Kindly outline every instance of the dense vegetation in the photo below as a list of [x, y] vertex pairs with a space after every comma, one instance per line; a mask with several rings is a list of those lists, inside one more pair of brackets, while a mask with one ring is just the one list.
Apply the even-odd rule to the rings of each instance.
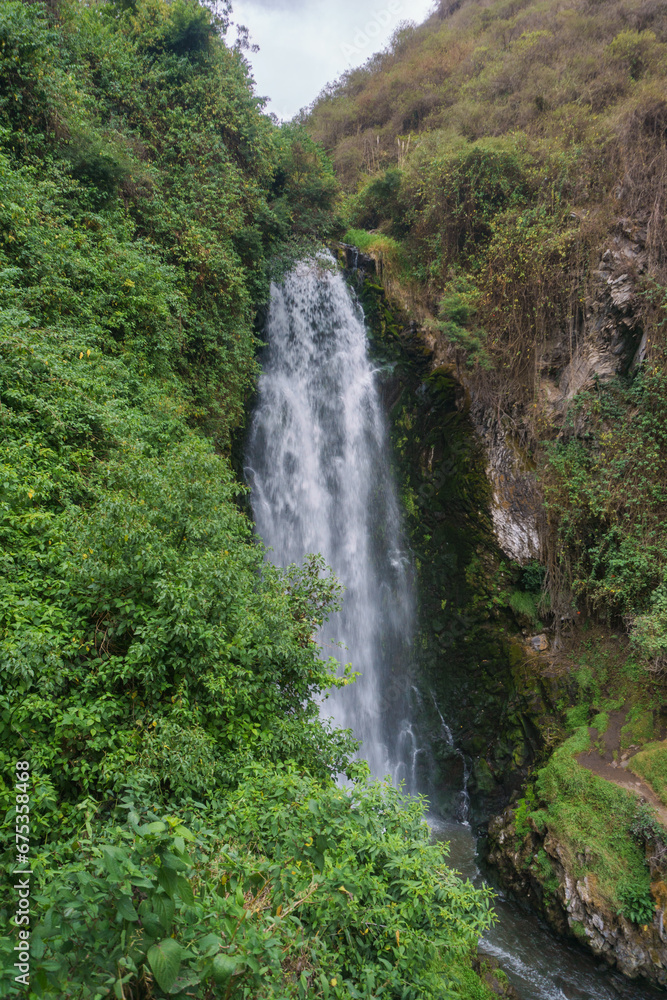
[[[31, 770], [32, 958], [29, 996], [96, 997], [422, 997], [467, 994], [468, 954], [490, 917], [487, 898], [445, 868], [442, 849], [430, 845], [421, 802], [407, 802], [393, 789], [369, 783], [350, 736], [320, 721], [315, 700], [333, 683], [332, 667], [320, 657], [312, 636], [341, 600], [340, 589], [315, 556], [282, 572], [268, 567], [244, 513], [228, 455], [256, 374], [254, 321], [273, 274], [335, 228], [336, 181], [324, 155], [299, 126], [278, 127], [260, 111], [240, 48], [226, 45], [227, 18], [194, 0], [9, 1], [0, 6], [0, 561], [0, 742], [2, 811], [14, 829], [14, 761], [28, 761]], [[3, 996], [25, 991], [14, 979], [12, 901], [2, 901]], [[343, 770], [353, 784], [343, 791], [333, 777]], [[14, 867], [16, 851], [7, 849], [2, 863]]]
[[[643, 925], [666, 903], [651, 881], [664, 878], [664, 832], [654, 818], [639, 817], [634, 796], [582, 767], [576, 758], [605, 733], [611, 712], [624, 715], [616, 756], [665, 796], [664, 706], [667, 669], [667, 478], [665, 424], [667, 377], [667, 7], [658, 0], [571, 0], [559, 4], [524, 0], [444, 0], [424, 26], [402, 26], [386, 50], [326, 89], [303, 118], [312, 135], [329, 151], [344, 192], [345, 239], [373, 257], [388, 300], [418, 323], [395, 331], [397, 341], [439, 365], [413, 400], [408, 380], [395, 406], [396, 442], [412, 457], [406, 504], [423, 582], [421, 609], [427, 667], [452, 687], [448, 717], [463, 750], [475, 758], [472, 770], [476, 791], [492, 793], [506, 776], [507, 759], [530, 773], [512, 820], [518, 844], [549, 837], [573, 878], [589, 876], [601, 908]], [[469, 406], [477, 431], [501, 441], [536, 487], [542, 565], [509, 565], [484, 536], [485, 490], [476, 483], [474, 456], [459, 430]], [[558, 881], [546, 852], [524, 859], [545, 900], [555, 899]], [[520, 633], [548, 632], [550, 650], [542, 658], [526, 652]], [[432, 390], [435, 381], [464, 388], [440, 413]], [[495, 699], [496, 727], [484, 721], [484, 707]], [[457, 663], [465, 661], [468, 683], [456, 686]], [[649, 860], [658, 843], [660, 866]], [[449, 584], [441, 567], [449, 560]]]
[[[651, 668], [664, 669], [666, 624], [664, 577], [666, 563], [664, 401], [666, 367], [664, 313], [667, 283], [666, 179], [667, 175], [667, 13], [659, 0], [583, 0], [557, 5], [524, 0], [446, 2], [424, 26], [401, 28], [389, 48], [324, 91], [306, 119], [311, 132], [330, 153], [346, 193], [347, 237], [380, 259], [387, 287], [442, 340], [473, 396], [533, 459], [546, 494], [549, 521], [543, 540], [550, 600], [561, 615], [587, 609], [616, 627], [623, 619]], [[621, 345], [616, 377], [591, 363], [582, 384], [569, 389], [567, 366], [574, 357], [584, 371], [587, 347], [603, 319], [594, 311], [613, 281], [628, 279], [632, 287], [631, 310], [620, 313]], [[610, 264], [601, 278], [600, 258], [606, 248]], [[636, 261], [620, 252], [624, 246], [635, 247]], [[644, 364], [632, 364], [638, 350]]]

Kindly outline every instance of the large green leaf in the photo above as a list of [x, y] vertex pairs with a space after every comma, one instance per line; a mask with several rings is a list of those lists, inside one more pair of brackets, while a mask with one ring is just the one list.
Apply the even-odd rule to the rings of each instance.
[[152, 971], [161, 989], [166, 992], [170, 991], [176, 980], [180, 969], [182, 950], [181, 946], [172, 938], [168, 938], [150, 947], [148, 951], [147, 958]]
[[138, 920], [138, 915], [130, 897], [126, 895], [119, 897], [117, 905], [118, 913], [126, 920], [134, 922]]
[[243, 961], [241, 956], [234, 956], [219, 954], [213, 959], [213, 976], [216, 982], [220, 984], [224, 984], [234, 975], [238, 968], [240, 963]]

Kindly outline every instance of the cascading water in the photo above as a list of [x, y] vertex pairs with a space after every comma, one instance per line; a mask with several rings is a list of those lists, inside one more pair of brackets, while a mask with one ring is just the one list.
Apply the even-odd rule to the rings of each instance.
[[[414, 613], [411, 565], [402, 537], [398, 505], [390, 469], [387, 430], [380, 404], [376, 375], [368, 358], [363, 315], [341, 276], [325, 266], [301, 264], [272, 295], [268, 326], [268, 345], [249, 439], [247, 467], [257, 528], [279, 566], [302, 561], [305, 554], [321, 552], [347, 588], [343, 609], [324, 631], [321, 640], [332, 637], [348, 649], [332, 648], [343, 664], [348, 658], [362, 675], [355, 684], [335, 693], [322, 709], [363, 740], [362, 751], [375, 775], [393, 774], [395, 780], [404, 779], [408, 792], [417, 790], [417, 764], [422, 751], [414, 735], [410, 706], [421, 698], [411, 678], [410, 653]], [[500, 958], [521, 1000], [646, 1000], [654, 990], [598, 970], [594, 959], [562, 943], [545, 928], [501, 897], [496, 905], [501, 920], [480, 945], [483, 952]], [[450, 729], [441, 714], [441, 737], [463, 761], [464, 785], [457, 808], [459, 824], [431, 818], [434, 835], [451, 843], [453, 865], [479, 882], [473, 834], [469, 826], [468, 761], [456, 747]]]
[[[302, 561], [307, 553], [321, 553], [346, 588], [342, 610], [322, 632], [323, 646], [344, 664], [348, 659], [361, 675], [355, 684], [333, 693], [321, 710], [362, 740], [362, 752], [375, 776], [390, 773], [410, 791], [415, 790], [418, 749], [410, 720], [410, 657], [414, 612], [411, 564], [402, 536], [399, 509], [391, 469], [386, 421], [381, 406], [376, 374], [369, 360], [363, 313], [341, 275], [333, 269], [333, 258], [323, 254], [318, 261], [300, 264], [279, 287], [273, 286], [267, 329], [267, 348], [247, 449], [247, 476], [252, 485], [252, 505], [257, 529], [278, 566]], [[339, 646], [326, 647], [331, 635]]]

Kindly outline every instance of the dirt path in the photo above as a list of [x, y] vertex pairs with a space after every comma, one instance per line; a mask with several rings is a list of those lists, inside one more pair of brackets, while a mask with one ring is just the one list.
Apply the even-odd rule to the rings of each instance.
[[[624, 709], [610, 713], [608, 727], [602, 738], [604, 745], [604, 754], [598, 748], [579, 754], [576, 758], [577, 762], [600, 777], [628, 790], [647, 801], [655, 810], [659, 820], [667, 829], [667, 809], [650, 786], [639, 777], [627, 770], [628, 763], [634, 755], [631, 748], [622, 754], [620, 747], [620, 738], [621, 730], [625, 724], [627, 713]], [[600, 738], [596, 729], [590, 727], [589, 734], [592, 743], [598, 742]], [[613, 758], [616, 750], [616, 759]]]

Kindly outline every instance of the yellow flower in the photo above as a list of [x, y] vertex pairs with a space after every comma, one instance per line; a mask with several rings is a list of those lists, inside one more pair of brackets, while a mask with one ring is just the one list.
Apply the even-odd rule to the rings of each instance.
[[335, 977], [331, 979], [330, 984], [331, 986], [335, 987], [337, 984], [337, 980]]

